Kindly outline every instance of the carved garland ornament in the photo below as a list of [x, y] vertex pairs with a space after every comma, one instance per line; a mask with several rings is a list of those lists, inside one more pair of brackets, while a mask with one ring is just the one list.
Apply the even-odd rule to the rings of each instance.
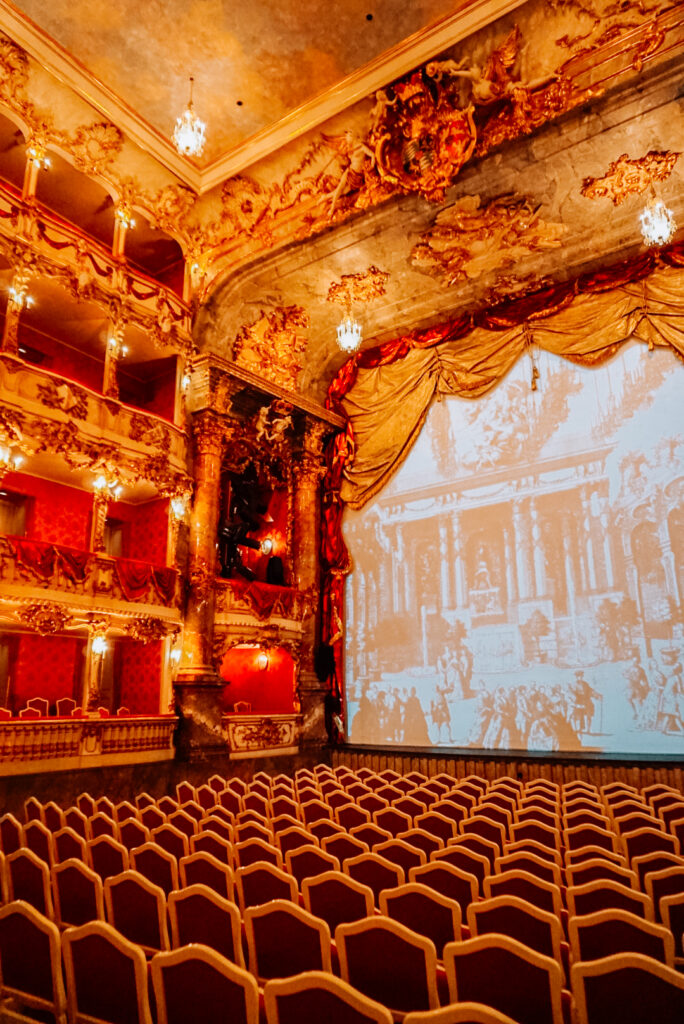
[[17, 612], [17, 617], [22, 624], [37, 632], [42, 636], [61, 632], [73, 623], [73, 618], [62, 606], [55, 602], [43, 601], [26, 606]]
[[266, 380], [286, 388], [295, 389], [298, 375], [302, 368], [302, 356], [307, 346], [307, 339], [301, 332], [309, 327], [309, 315], [303, 307], [296, 305], [277, 307], [270, 312], [262, 310], [255, 321], [240, 328], [236, 336], [233, 349], [233, 358], [237, 363]]
[[353, 274], [343, 275], [339, 282], [334, 282], [330, 285], [326, 299], [327, 302], [339, 304], [346, 309], [350, 303], [367, 303], [386, 294], [386, 286], [390, 276], [387, 272], [381, 271], [376, 265], [371, 265], [364, 271]]
[[168, 623], [159, 618], [151, 616], [138, 616], [128, 623], [125, 629], [126, 635], [132, 639], [146, 644], [160, 640], [170, 633], [178, 633], [179, 627], [169, 627]]
[[584, 179], [580, 193], [588, 199], [609, 198], [616, 207], [631, 195], [642, 194], [656, 182], [663, 182], [669, 178], [680, 155], [680, 152], [658, 151], [649, 151], [646, 155], [638, 159], [630, 159], [625, 153], [610, 164], [605, 176], [595, 178], [589, 177]]
[[421, 240], [411, 251], [411, 262], [415, 268], [439, 279], [448, 286], [466, 278], [471, 279], [513, 264], [520, 259], [536, 252], [561, 246], [560, 238], [566, 230], [564, 224], [547, 222], [540, 218], [540, 207], [529, 198], [522, 196], [503, 196], [482, 204], [478, 195], [464, 197], [437, 215], [431, 228], [421, 236]]

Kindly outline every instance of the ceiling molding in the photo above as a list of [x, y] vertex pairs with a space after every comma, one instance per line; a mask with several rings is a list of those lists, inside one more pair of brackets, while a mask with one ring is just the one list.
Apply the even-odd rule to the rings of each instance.
[[73, 90], [115, 125], [130, 139], [196, 192], [204, 193], [317, 126], [485, 26], [524, 4], [527, 0], [464, 0], [456, 12], [412, 35], [319, 95], [253, 135], [201, 170], [189, 160], [180, 156], [168, 138], [146, 120], [58, 43], [8, 0], [0, 0], [0, 28], [57, 78]]

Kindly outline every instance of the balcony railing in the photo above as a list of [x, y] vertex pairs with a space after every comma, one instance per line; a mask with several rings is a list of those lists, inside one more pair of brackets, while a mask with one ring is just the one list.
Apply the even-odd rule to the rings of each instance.
[[233, 713], [222, 716], [222, 724], [227, 734], [231, 760], [252, 757], [293, 754], [298, 752], [302, 725], [302, 716], [294, 713], [265, 715], [257, 714], [237, 714]]
[[99, 286], [104, 293], [120, 293], [124, 288], [130, 308], [139, 315], [136, 319], [149, 322], [149, 326], [160, 326], [160, 340], [179, 350], [187, 349], [191, 341], [189, 307], [173, 289], [139, 271], [124, 258], [115, 258], [107, 246], [89, 237], [51, 212], [35, 196], [26, 204], [8, 185], [0, 184], [0, 232], [15, 240], [17, 220], [25, 219], [24, 232], [32, 237], [27, 246], [40, 253], [58, 270], [64, 268], [71, 271], [78, 287]]
[[137, 716], [114, 718], [48, 718], [15, 720], [0, 722], [0, 776], [20, 774], [43, 770], [66, 770], [112, 764], [120, 764], [169, 760], [174, 756], [173, 735], [177, 720], [175, 715], [149, 717]]
[[0, 534], [0, 580], [5, 591], [13, 585], [19, 588], [39, 588], [43, 591], [52, 591], [88, 599], [85, 603], [96, 603], [100, 606], [106, 600], [154, 606], [158, 609], [177, 609], [180, 601], [180, 584], [177, 571], [173, 568], [157, 566], [141, 561], [104, 555], [11, 535]]
[[172, 469], [184, 473], [186, 466], [186, 435], [182, 430], [154, 414], [127, 406], [116, 400], [109, 399], [85, 386], [71, 381], [52, 372], [27, 363], [19, 357], [3, 353], [0, 358], [0, 405], [14, 408], [20, 413], [27, 428], [26, 414], [32, 413], [54, 424], [76, 424], [86, 439], [100, 443], [104, 440], [121, 446], [126, 452], [142, 459], [162, 454]]
[[301, 623], [308, 611], [311, 599], [304, 593], [294, 588], [277, 586], [265, 583], [218, 579], [216, 586], [216, 615], [247, 615], [260, 621], [277, 618]]

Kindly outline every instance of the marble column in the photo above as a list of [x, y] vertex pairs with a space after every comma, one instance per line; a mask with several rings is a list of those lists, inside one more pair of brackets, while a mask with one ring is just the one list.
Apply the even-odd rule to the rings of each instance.
[[440, 585], [441, 609], [447, 609], [451, 607], [451, 549], [449, 527], [449, 522], [445, 519], [440, 519], [439, 524], [440, 579]]
[[299, 687], [302, 716], [302, 747], [320, 747], [328, 741], [325, 725], [324, 702], [328, 687], [327, 683], [321, 684], [315, 671], [315, 653], [320, 633], [320, 565], [319, 560], [320, 538], [320, 485], [325, 472], [323, 453], [324, 440], [330, 431], [329, 424], [315, 420], [308, 420], [301, 441], [301, 447], [293, 467], [293, 570], [295, 587], [310, 595], [310, 610], [304, 621], [299, 670]]
[[461, 527], [458, 515], [455, 514], [452, 526], [453, 548], [453, 557], [455, 588], [456, 607], [461, 609], [466, 607], [467, 602], [465, 580], [463, 557], [463, 548]]
[[214, 601], [222, 456], [230, 436], [230, 424], [211, 411], [202, 411], [195, 416], [192, 424], [194, 447], [194, 501], [190, 515], [189, 538], [189, 591], [186, 609], [182, 656], [175, 682], [175, 693], [180, 716], [178, 747], [180, 758], [187, 760], [204, 760], [210, 753], [225, 752], [225, 739], [221, 724], [220, 695], [224, 685], [213, 664]]
[[672, 598], [673, 602], [678, 606], [680, 602], [680, 598], [675, 559], [672, 547], [668, 521], [664, 513], [658, 524], [658, 535], [662, 554], [661, 559], [665, 574], [667, 595]]

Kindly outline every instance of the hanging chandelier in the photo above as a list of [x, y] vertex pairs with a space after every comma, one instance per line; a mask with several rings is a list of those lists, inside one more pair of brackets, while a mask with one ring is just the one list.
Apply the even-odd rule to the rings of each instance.
[[195, 113], [193, 103], [193, 90], [194, 78], [190, 76], [190, 92], [188, 105], [181, 115], [177, 118], [173, 138], [174, 143], [180, 155], [195, 157], [201, 156], [204, 150], [206, 125]]
[[348, 292], [347, 298], [345, 314], [336, 329], [338, 346], [342, 351], [350, 353], [356, 351], [360, 346], [362, 339], [362, 327], [354, 318], [352, 314], [351, 301], [351, 296]]
[[671, 242], [677, 229], [677, 225], [672, 212], [656, 194], [652, 184], [651, 187], [651, 196], [639, 217], [643, 241], [649, 247], [657, 247], [665, 245]]

